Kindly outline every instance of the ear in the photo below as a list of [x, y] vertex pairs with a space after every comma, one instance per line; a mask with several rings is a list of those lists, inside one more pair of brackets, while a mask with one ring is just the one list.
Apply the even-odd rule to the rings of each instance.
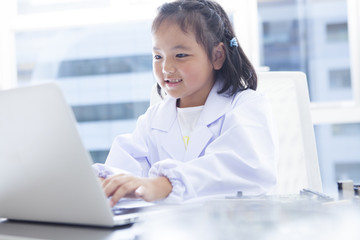
[[213, 60], [212, 65], [213, 63], [214, 70], [218, 70], [221, 69], [226, 58], [225, 51], [225, 47], [223, 42], [220, 42], [218, 45], [213, 48], [212, 58]]

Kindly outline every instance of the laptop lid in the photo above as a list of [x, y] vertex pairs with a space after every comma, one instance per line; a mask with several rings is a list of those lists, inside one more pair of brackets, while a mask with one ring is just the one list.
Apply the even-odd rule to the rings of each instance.
[[137, 219], [136, 214], [132, 213], [127, 216], [119, 216], [116, 224], [112, 212], [106, 197], [97, 178], [94, 174], [91, 166], [92, 162], [89, 154], [84, 147], [77, 130], [75, 118], [58, 85], [54, 82], [17, 88], [0, 92], [0, 217], [17, 220], [108, 226], [131, 223]]

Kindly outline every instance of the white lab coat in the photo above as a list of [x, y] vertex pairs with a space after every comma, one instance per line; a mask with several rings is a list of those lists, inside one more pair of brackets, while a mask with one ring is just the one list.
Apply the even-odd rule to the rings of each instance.
[[218, 94], [219, 84], [215, 84], [209, 95], [198, 120], [197, 126], [191, 134], [187, 149], [185, 149], [179, 125], [177, 120], [176, 99], [168, 97], [160, 103], [149, 108], [146, 113], [139, 118], [134, 132], [130, 134], [117, 136], [113, 143], [105, 165], [125, 170], [135, 175], [148, 177], [165, 176], [172, 182], [173, 190], [165, 201], [176, 202], [187, 200], [196, 197], [223, 194], [235, 195], [238, 190], [246, 194], [254, 195], [266, 193], [276, 184], [276, 165], [278, 141], [271, 114], [269, 105], [264, 97], [259, 93], [252, 90], [246, 90], [232, 97], [228, 97]]

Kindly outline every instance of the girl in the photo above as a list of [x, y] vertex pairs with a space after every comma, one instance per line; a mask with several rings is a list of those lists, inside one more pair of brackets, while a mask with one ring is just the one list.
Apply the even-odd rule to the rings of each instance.
[[[163, 200], [177, 202], [201, 196], [220, 194], [232, 194], [240, 190], [245, 194], [264, 194], [276, 184], [276, 168], [277, 142], [268, 105], [263, 96], [256, 92], [257, 80], [255, 71], [239, 45], [228, 17], [222, 8], [215, 2], [208, 0], [180, 0], [170, 3], [165, 3], [158, 10], [158, 14], [152, 24], [153, 44], [153, 71], [157, 80], [159, 93], [165, 92], [164, 99], [158, 104], [149, 108], [145, 114], [138, 119], [136, 129], [132, 134], [118, 136], [113, 143], [105, 165], [98, 164], [94, 165], [99, 177], [103, 179], [103, 187], [107, 196], [111, 197], [111, 206], [124, 197], [142, 198], [147, 201]], [[125, 169], [126, 173], [115, 174], [116, 169]]]

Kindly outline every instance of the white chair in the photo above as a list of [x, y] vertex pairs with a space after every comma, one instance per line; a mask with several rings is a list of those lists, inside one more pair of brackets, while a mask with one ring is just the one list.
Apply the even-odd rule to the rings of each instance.
[[[279, 135], [279, 160], [277, 164], [278, 176], [278, 184], [271, 193], [274, 194], [293, 194], [297, 193], [304, 188], [308, 188], [322, 193], [322, 186], [319, 167], [313, 125], [310, 112], [310, 104], [306, 76], [303, 72], [258, 72], [258, 91], [265, 94], [270, 102], [277, 127]], [[150, 101], [151, 105], [161, 100], [157, 93], [155, 84], [152, 89]]]
[[271, 103], [274, 117], [277, 124], [280, 145], [278, 167], [278, 183], [273, 193], [280, 194], [288, 194], [297, 193], [304, 188], [308, 188], [322, 193], [322, 185], [318, 161], [316, 145], [313, 124], [311, 119], [309, 95], [306, 75], [301, 72], [260, 72], [258, 75], [258, 91], [263, 92], [267, 97]]

